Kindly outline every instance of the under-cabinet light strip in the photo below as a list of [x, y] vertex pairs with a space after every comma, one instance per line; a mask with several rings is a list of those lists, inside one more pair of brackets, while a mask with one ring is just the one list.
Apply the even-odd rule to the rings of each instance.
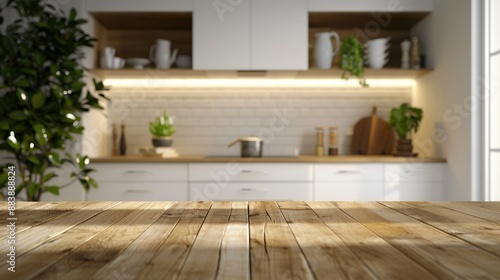
[[[339, 79], [106, 79], [103, 83], [107, 86], [125, 88], [152, 88], [175, 87], [288, 87], [320, 88], [341, 87], [360, 87], [358, 80], [354, 79], [347, 80]], [[374, 79], [366, 81], [370, 87], [412, 87], [414, 84], [414, 80], [408, 79]]]

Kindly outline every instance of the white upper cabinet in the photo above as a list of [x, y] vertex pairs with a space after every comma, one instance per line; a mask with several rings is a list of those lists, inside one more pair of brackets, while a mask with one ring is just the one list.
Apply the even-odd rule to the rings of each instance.
[[215, 1], [201, 0], [195, 0], [194, 4], [193, 19], [193, 68], [201, 70], [224, 70], [249, 69], [251, 61], [250, 56], [250, 25], [251, 21], [249, 12], [250, 6], [250, 0], [219, 0]]
[[252, 17], [251, 32], [251, 68], [257, 70], [299, 70], [308, 68], [308, 4], [306, 0], [251, 0], [252, 9], [251, 10]]
[[308, 68], [308, 21], [307, 0], [217, 0], [213, 1], [203, 0], [194, 0], [193, 25], [193, 68], [199, 70], [299, 70]]
[[87, 10], [89, 12], [158, 12], [193, 12], [193, 0], [86, 0]]
[[309, 0], [309, 11], [312, 12], [383, 12], [431, 12], [433, 8], [433, 0]]

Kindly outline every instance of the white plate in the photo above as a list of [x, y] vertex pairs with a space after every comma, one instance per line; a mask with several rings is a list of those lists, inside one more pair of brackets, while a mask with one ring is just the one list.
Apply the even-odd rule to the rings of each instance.
[[150, 63], [150, 60], [145, 58], [128, 58], [127, 60], [126, 58], [126, 63], [132, 67], [136, 69], [142, 69]]

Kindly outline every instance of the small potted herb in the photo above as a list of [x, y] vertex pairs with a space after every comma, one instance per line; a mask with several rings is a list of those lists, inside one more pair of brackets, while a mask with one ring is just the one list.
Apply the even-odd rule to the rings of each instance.
[[356, 37], [352, 36], [343, 39], [340, 49], [340, 66], [343, 71], [342, 76], [343, 79], [347, 79], [351, 76], [358, 77], [360, 85], [364, 87], [369, 87], [364, 77], [364, 73], [365, 55], [363, 46]]
[[423, 112], [421, 108], [412, 107], [407, 103], [402, 103], [399, 108], [392, 108], [390, 115], [389, 126], [394, 129], [398, 136], [396, 151], [397, 151], [396, 156], [416, 156], [412, 153], [413, 147], [411, 138], [407, 138], [411, 132], [417, 132], [421, 121], [423, 116]]
[[162, 115], [158, 117], [153, 121], [149, 123], [149, 130], [152, 136], [152, 142], [153, 146], [158, 147], [171, 147], [173, 140], [171, 136], [175, 133], [175, 129], [172, 123], [172, 118], [168, 116], [165, 110]]

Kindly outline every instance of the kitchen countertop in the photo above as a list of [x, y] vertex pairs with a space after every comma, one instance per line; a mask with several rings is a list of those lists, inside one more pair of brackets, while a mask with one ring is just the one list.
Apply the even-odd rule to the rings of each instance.
[[412, 158], [389, 156], [366, 156], [358, 155], [326, 156], [322, 157], [316, 156], [279, 157], [267, 156], [260, 158], [223, 157], [213, 156], [182, 156], [178, 158], [170, 158], [148, 157], [140, 155], [128, 155], [126, 156], [112, 156], [91, 158], [91, 163], [134, 163], [147, 162], [152, 163], [156, 162], [189, 163], [205, 163], [228, 162], [269, 163], [394, 163], [417, 162], [442, 163], [446, 162], [446, 159], [442, 158], [432, 158], [418, 157]]
[[[16, 213], [16, 273], [8, 271], [9, 262], [2, 262], [0, 273], [0, 279], [252, 279], [498, 279], [500, 270], [500, 202], [229, 202], [165, 202], [18, 202]], [[10, 252], [5, 230], [0, 247], [1, 252]], [[5, 211], [0, 214], [5, 222], [9, 214]], [[7, 210], [7, 202], [1, 202], [0, 206]]]

